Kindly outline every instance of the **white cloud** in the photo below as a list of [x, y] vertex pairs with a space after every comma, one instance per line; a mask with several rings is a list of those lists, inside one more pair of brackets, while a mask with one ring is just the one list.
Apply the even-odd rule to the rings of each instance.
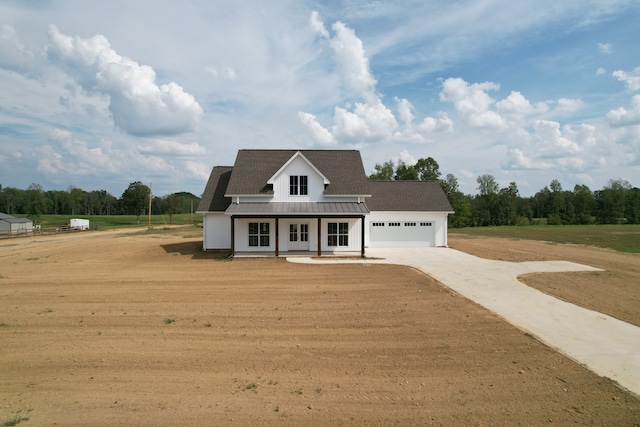
[[619, 81], [624, 82], [627, 87], [631, 90], [636, 91], [640, 90], [640, 67], [636, 67], [632, 72], [628, 73], [621, 70], [613, 71], [612, 76], [617, 78]]
[[596, 75], [602, 75], [606, 74], [606, 69], [602, 67], [599, 67], [596, 71]]
[[181, 86], [174, 82], [158, 86], [155, 82], [156, 76], [154, 71], [149, 65], [141, 65], [129, 58], [118, 55], [111, 47], [106, 37], [99, 35], [86, 39], [64, 35], [55, 26], [51, 26], [49, 32], [50, 43], [48, 47], [48, 54], [53, 63], [57, 64], [87, 92], [107, 95], [110, 97], [109, 110], [117, 127], [135, 136], [172, 135], [195, 131], [203, 111], [193, 96], [185, 92]]
[[397, 104], [397, 108], [401, 121], [406, 125], [411, 125], [413, 121], [414, 117], [413, 110], [413, 105], [406, 99], [400, 99], [396, 97], [394, 99]]
[[299, 119], [304, 126], [308, 128], [315, 140], [317, 142], [323, 145], [332, 145], [336, 143], [335, 139], [328, 130], [318, 123], [315, 116], [309, 113], [302, 112], [298, 112]]
[[379, 99], [372, 103], [356, 103], [353, 113], [339, 107], [335, 107], [333, 134], [339, 137], [344, 136], [357, 139], [364, 138], [384, 138], [391, 134], [397, 129], [398, 125], [394, 115]]
[[418, 125], [418, 129], [422, 132], [430, 133], [441, 132], [454, 132], [454, 122], [450, 119], [446, 113], [441, 112], [439, 118], [429, 117], [425, 117], [423, 121]]
[[612, 52], [612, 48], [611, 44], [605, 43], [598, 43], [598, 45], [597, 45], [600, 52], [607, 54], [611, 54]]
[[404, 162], [405, 164], [410, 165], [414, 165], [417, 161], [417, 159], [413, 156], [405, 149], [402, 149], [400, 155], [400, 160]]
[[329, 38], [329, 34], [325, 27], [323, 22], [319, 19], [319, 16], [317, 11], [312, 11], [310, 18], [310, 24], [312, 28], [312, 29], [325, 38]]
[[376, 80], [371, 73], [369, 65], [369, 61], [366, 55], [362, 41], [355, 35], [355, 31], [341, 22], [336, 22], [332, 27], [336, 34], [330, 40], [330, 44], [337, 62], [340, 68], [343, 83], [349, 91], [355, 95], [363, 98], [369, 102], [373, 101], [376, 96], [375, 93]]
[[221, 77], [228, 80], [233, 81], [237, 80], [238, 76], [233, 66], [228, 66], [222, 67], [219, 71], [217, 67], [209, 66], [205, 67], [205, 71], [215, 77]]
[[560, 98], [557, 102], [556, 111], [566, 114], [574, 113], [580, 110], [585, 106], [584, 102], [580, 99]]
[[620, 127], [640, 125], [640, 95], [634, 95], [631, 100], [632, 106], [631, 110], [628, 110], [623, 107], [619, 107], [618, 109], [609, 111], [606, 116], [611, 127]]
[[487, 91], [499, 90], [500, 86], [495, 83], [489, 82], [469, 84], [461, 78], [449, 78], [443, 82], [442, 89], [440, 96], [440, 101], [449, 101], [453, 103], [456, 110], [463, 120], [472, 127], [484, 130], [501, 130], [505, 129], [507, 125], [504, 119], [497, 113], [491, 109], [495, 102], [488, 94]]
[[197, 143], [182, 143], [175, 141], [163, 139], [147, 139], [145, 144], [138, 147], [139, 151], [146, 154], [151, 154], [179, 156], [198, 156], [206, 154], [206, 149]]
[[42, 65], [42, 61], [43, 55], [41, 51], [26, 46], [18, 36], [14, 28], [4, 23], [0, 28], [0, 68], [19, 73], [34, 78]]
[[549, 108], [547, 104], [543, 102], [536, 103], [535, 105], [530, 103], [520, 92], [512, 91], [508, 97], [496, 103], [496, 110], [499, 115], [508, 120], [517, 123], [530, 116], [547, 112]]
[[[334, 52], [334, 59], [339, 67], [343, 85], [350, 89], [350, 94], [365, 101], [334, 107], [333, 124], [330, 130], [321, 125], [313, 114], [298, 111], [298, 119], [309, 131], [316, 142], [323, 145], [332, 145], [341, 142], [352, 144], [366, 142], [379, 143], [387, 141], [397, 141], [413, 143], [421, 143], [430, 142], [428, 137], [429, 133], [451, 131], [454, 123], [445, 113], [441, 113], [439, 118], [427, 117], [420, 123], [414, 124], [415, 117], [412, 104], [406, 99], [394, 98], [401, 126], [394, 114], [382, 101], [376, 91], [377, 82], [369, 68], [369, 63], [361, 40], [356, 36], [354, 31], [338, 21], [332, 27], [336, 35], [328, 41]], [[312, 13], [310, 25], [321, 34], [324, 24], [318, 20], [317, 13]]]

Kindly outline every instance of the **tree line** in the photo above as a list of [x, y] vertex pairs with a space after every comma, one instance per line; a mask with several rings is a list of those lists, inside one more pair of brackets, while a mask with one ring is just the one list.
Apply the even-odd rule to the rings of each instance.
[[[27, 215], [31, 218], [37, 220], [39, 216], [47, 214], [80, 216], [93, 215], [134, 215], [138, 216], [147, 214], [149, 209], [149, 198], [151, 188], [137, 181], [130, 184], [118, 199], [104, 190], [85, 191], [76, 187], [69, 187], [66, 191], [58, 190], [45, 191], [42, 185], [33, 183], [25, 190], [0, 185], [0, 211], [11, 215], [20, 214]], [[153, 196], [151, 200], [151, 214], [167, 214], [171, 218], [172, 214], [188, 213], [198, 205], [200, 198], [190, 193], [184, 192], [178, 192], [161, 197]]]
[[623, 223], [640, 224], [640, 189], [623, 179], [610, 180], [606, 186], [600, 190], [592, 191], [587, 185], [575, 185], [572, 190], [564, 190], [559, 180], [553, 179], [550, 184], [530, 197], [521, 197], [516, 182], [510, 182], [507, 187], [501, 188], [493, 176], [489, 174], [478, 176], [476, 180], [478, 193], [474, 195], [465, 194], [460, 191], [457, 179], [453, 174], [448, 174], [442, 179], [437, 161], [430, 157], [420, 159], [412, 166], [401, 161], [396, 164], [390, 160], [381, 164], [376, 164], [374, 171], [368, 178], [375, 180], [427, 180], [439, 182], [455, 212], [449, 219], [449, 226], [454, 227], [512, 225], [530, 225], [545, 220], [548, 225], [577, 224], [619, 224]]

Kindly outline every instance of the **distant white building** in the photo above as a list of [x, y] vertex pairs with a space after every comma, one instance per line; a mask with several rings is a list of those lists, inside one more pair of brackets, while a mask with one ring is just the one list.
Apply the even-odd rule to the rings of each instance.
[[69, 225], [72, 230], [89, 230], [90, 226], [90, 221], [87, 219], [70, 219], [70, 223]]
[[4, 235], [8, 234], [10, 235], [22, 233], [29, 233], [33, 232], [33, 222], [27, 218], [18, 218], [4, 213], [0, 213], [0, 234]]

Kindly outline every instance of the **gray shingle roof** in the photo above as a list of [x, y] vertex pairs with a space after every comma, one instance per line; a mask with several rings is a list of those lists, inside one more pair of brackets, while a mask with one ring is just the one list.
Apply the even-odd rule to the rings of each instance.
[[1, 213], [0, 214], [0, 219], [9, 223], [30, 223], [33, 221], [27, 218], [18, 218], [7, 214]]
[[224, 196], [230, 179], [233, 167], [228, 166], [215, 166], [212, 171], [196, 212], [215, 211], [224, 212], [231, 203], [231, 198]]
[[271, 190], [267, 185], [267, 181], [298, 151], [306, 157], [330, 182], [325, 190], [324, 195], [363, 195], [368, 194], [368, 182], [360, 154], [358, 150], [239, 150], [236, 159], [226, 194], [234, 195], [269, 194]]
[[339, 203], [333, 202], [292, 202], [288, 203], [282, 202], [274, 203], [249, 203], [231, 204], [225, 213], [232, 214], [264, 214], [275, 215], [279, 214], [286, 215], [300, 215], [304, 214], [308, 215], [321, 214], [329, 215], [333, 214], [337, 215], [344, 214], [367, 214], [369, 211], [364, 203], [348, 202], [343, 202]]
[[371, 197], [366, 199], [366, 204], [371, 211], [420, 211], [443, 212], [454, 212], [446, 196], [439, 183], [434, 181], [373, 181], [372, 179], [369, 183]]

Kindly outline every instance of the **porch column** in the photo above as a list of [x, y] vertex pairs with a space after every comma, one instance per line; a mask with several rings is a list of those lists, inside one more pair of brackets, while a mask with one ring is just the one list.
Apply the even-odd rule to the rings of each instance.
[[321, 217], [318, 217], [317, 220], [318, 220], [317, 229], [317, 252], [319, 258], [321, 255]]
[[361, 215], [361, 257], [364, 258], [365, 256], [365, 217]]
[[278, 257], [279, 255], [279, 218], [277, 217], [275, 217], [275, 256]]
[[232, 215], [231, 218], [231, 256], [233, 257], [235, 254], [235, 216]]

